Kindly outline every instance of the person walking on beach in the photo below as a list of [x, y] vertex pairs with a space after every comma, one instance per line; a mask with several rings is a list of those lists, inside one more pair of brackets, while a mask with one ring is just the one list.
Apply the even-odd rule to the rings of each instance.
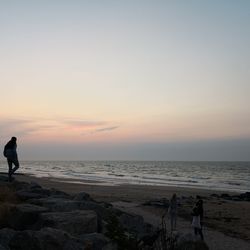
[[195, 235], [199, 234], [202, 241], [203, 240], [204, 240], [202, 229], [203, 221], [203, 200], [198, 200], [198, 201], [193, 209], [192, 214], [193, 215], [192, 226], [193, 226]]
[[[8, 174], [9, 182], [11, 182], [12, 178], [12, 176], [19, 167], [19, 164], [18, 157], [16, 149], [17, 149], [17, 142], [16, 144], [17, 139], [16, 137], [12, 137], [10, 141], [5, 145], [3, 154], [7, 159], [9, 169]], [[13, 163], [15, 167], [12, 170]]]
[[175, 192], [172, 196], [172, 197], [169, 204], [168, 213], [170, 217], [170, 223], [171, 231], [172, 233], [175, 229], [176, 230], [177, 214], [177, 198]]

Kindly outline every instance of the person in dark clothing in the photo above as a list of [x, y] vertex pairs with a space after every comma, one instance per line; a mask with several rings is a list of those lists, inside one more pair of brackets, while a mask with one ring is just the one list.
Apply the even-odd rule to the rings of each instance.
[[195, 235], [199, 234], [201, 238], [201, 240], [204, 240], [203, 231], [202, 233], [203, 219], [203, 200], [199, 199], [194, 208], [192, 213], [193, 217], [193, 219], [192, 226], [194, 227], [194, 231]]
[[[16, 149], [17, 149], [17, 142], [16, 144], [17, 139], [16, 137], [12, 137], [10, 141], [5, 145], [4, 150], [4, 155], [7, 159], [9, 169], [8, 173], [9, 181], [10, 183], [12, 179], [12, 176], [19, 167], [19, 164], [18, 157]], [[13, 168], [12, 169], [13, 163], [15, 167]]]
[[170, 217], [170, 221], [171, 231], [172, 233], [175, 229], [176, 230], [177, 213], [177, 198], [175, 193], [174, 193], [171, 199], [169, 204], [168, 213]]

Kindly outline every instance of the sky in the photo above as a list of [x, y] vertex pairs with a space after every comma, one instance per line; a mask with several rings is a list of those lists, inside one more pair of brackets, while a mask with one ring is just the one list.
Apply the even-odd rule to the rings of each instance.
[[2, 148], [12, 135], [17, 137], [19, 158], [23, 160], [229, 160], [250, 160], [250, 28], [250, 1], [244, 0], [154, 0], [92, 0], [52, 0], [34, 1], [0, 0], [0, 144]]

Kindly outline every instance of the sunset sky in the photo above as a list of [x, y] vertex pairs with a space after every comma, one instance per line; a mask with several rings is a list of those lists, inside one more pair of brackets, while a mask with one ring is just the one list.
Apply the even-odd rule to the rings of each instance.
[[36, 1], [2, 0], [0, 4], [0, 144], [2, 148], [11, 136], [18, 136], [18, 151], [20, 160], [250, 160], [250, 1], [244, 0], [203, 0], [154, 0], [91, 0], [50, 0]]

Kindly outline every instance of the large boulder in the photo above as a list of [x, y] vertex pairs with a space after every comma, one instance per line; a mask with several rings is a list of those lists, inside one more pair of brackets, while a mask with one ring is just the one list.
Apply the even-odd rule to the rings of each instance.
[[48, 209], [44, 207], [39, 206], [30, 204], [20, 204], [18, 205], [12, 206], [9, 216], [8, 221], [8, 226], [14, 229], [19, 230], [31, 229], [37, 222], [39, 218], [39, 214], [43, 213], [48, 212]]
[[22, 201], [26, 201], [30, 199], [38, 199], [46, 197], [48, 197], [48, 195], [39, 193], [33, 192], [30, 190], [23, 189], [25, 190], [20, 190], [16, 192], [17, 197]]
[[144, 220], [142, 216], [130, 213], [125, 213], [124, 211], [118, 218], [119, 222], [125, 230], [136, 235], [140, 238], [147, 236], [147, 235], [151, 235], [153, 231], [153, 227], [149, 224], [144, 222]]
[[91, 234], [84, 234], [79, 236], [79, 239], [83, 242], [84, 246], [88, 246], [91, 247], [92, 250], [102, 250], [106, 245], [106, 248], [109, 243], [110, 245], [109, 239], [102, 234], [98, 233], [93, 233]]
[[114, 210], [111, 204], [105, 203], [100, 203], [92, 201], [83, 201], [79, 203], [79, 209], [84, 210], [94, 210], [97, 214], [100, 219], [104, 219], [105, 220], [109, 218], [112, 214], [116, 213], [116, 212], [115, 208]]
[[62, 191], [52, 188], [53, 189], [48, 189], [42, 188], [39, 184], [32, 182], [28, 184], [29, 183], [14, 182], [19, 184], [15, 184], [16, 193], [20, 199], [24, 201], [32, 199], [36, 199], [50, 197], [66, 198], [70, 198], [72, 197], [68, 194]]
[[81, 192], [77, 194], [73, 197], [74, 200], [79, 201], [93, 201], [93, 200], [88, 193], [84, 192]]
[[30, 203], [48, 208], [50, 211], [55, 212], [66, 212], [75, 210], [79, 210], [81, 202], [63, 198], [51, 197], [47, 197], [49, 198], [34, 199], [29, 201]]
[[150, 200], [142, 204], [145, 206], [150, 206], [159, 207], [168, 208], [169, 206], [169, 200], [165, 198], [161, 198], [163, 199], [158, 199]]
[[7, 184], [4, 182], [8, 182], [9, 180], [8, 175], [6, 174], [0, 174], [0, 183]]
[[0, 232], [0, 244], [4, 247], [9, 250], [9, 246], [8, 248], [9, 243], [15, 234], [15, 231], [13, 229], [7, 228], [3, 228], [5, 229], [1, 229]]
[[70, 199], [74, 198], [73, 197], [65, 192], [64, 192], [60, 190], [54, 189], [56, 188], [51, 188], [50, 191], [50, 197], [59, 198]]
[[6, 248], [0, 244], [0, 250], [9, 250]]
[[52, 212], [41, 214], [40, 219], [39, 226], [42, 227], [50, 227], [58, 229], [63, 230], [71, 234], [76, 236], [78, 235], [97, 232], [97, 216], [95, 212], [93, 211], [84, 211], [76, 210], [72, 212]]
[[78, 239], [71, 236], [63, 231], [51, 228], [44, 228], [39, 231], [32, 231], [28, 230], [22, 231], [17, 231], [11, 230], [11, 232], [5, 229], [0, 231], [0, 244], [7, 250], [48, 250], [84, 250], [82, 242]]
[[239, 195], [240, 199], [246, 201], [250, 201], [250, 192], [246, 192], [244, 193], [243, 193]]

